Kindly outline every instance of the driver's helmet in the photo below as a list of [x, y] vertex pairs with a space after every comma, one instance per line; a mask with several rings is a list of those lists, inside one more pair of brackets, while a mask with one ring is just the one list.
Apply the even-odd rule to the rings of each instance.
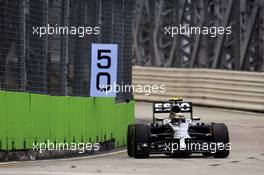
[[185, 117], [183, 113], [181, 113], [181, 109], [179, 105], [180, 104], [172, 104], [171, 108], [170, 119], [171, 117], [172, 121], [177, 122], [181, 121], [185, 119]]

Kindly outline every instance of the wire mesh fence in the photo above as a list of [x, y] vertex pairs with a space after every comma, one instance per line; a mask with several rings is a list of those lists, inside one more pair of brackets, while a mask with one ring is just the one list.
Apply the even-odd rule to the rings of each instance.
[[[0, 89], [4, 90], [21, 91], [58, 95], [83, 96], [89, 96], [90, 82], [91, 43], [111, 43], [118, 44], [118, 80], [117, 84], [122, 83], [131, 84], [131, 69], [132, 25], [132, 12], [134, 3], [133, 0], [29, 0], [0, 0]], [[70, 34], [34, 35], [33, 27], [46, 27], [52, 26], [54, 31], [59, 30], [67, 30], [61, 27], [67, 27], [71, 30], [71, 27], [79, 27], [76, 32], [83, 27], [90, 26], [92, 31], [97, 25], [100, 29], [100, 34], [94, 34], [83, 36], [80, 34]], [[131, 92], [121, 93], [117, 93], [117, 101], [121, 101], [132, 98]]]

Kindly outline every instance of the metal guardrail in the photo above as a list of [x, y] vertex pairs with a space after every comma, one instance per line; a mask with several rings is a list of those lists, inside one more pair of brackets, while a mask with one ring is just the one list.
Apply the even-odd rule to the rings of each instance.
[[[264, 64], [263, 60], [264, 56], [264, 8], [262, 0], [192, 0], [135, 0], [135, 6], [133, 22], [133, 59], [134, 64], [142, 66], [169, 67], [192, 68], [206, 68], [234, 70], [253, 71], [264, 71]], [[231, 27], [231, 33], [220, 34], [212, 35], [212, 31], [215, 27], [219, 29], [223, 27]], [[202, 34], [197, 31], [193, 33], [191, 28], [209, 28], [211, 34]], [[189, 34], [179, 31], [180, 26], [188, 26]]]
[[133, 66], [133, 84], [148, 85], [165, 85], [166, 89], [165, 93], [151, 93], [149, 96], [142, 93], [134, 92], [135, 99], [142, 101], [161, 101], [167, 98], [178, 96], [192, 101], [194, 104], [199, 105], [219, 107], [234, 109], [253, 111], [264, 112], [264, 72], [249, 72], [206, 69], [196, 69], [174, 68], [163, 68], [145, 67]]

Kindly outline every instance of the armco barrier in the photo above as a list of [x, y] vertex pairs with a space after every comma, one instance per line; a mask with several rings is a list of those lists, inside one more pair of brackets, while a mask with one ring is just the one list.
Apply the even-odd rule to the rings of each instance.
[[74, 143], [101, 142], [115, 138], [117, 148], [126, 144], [126, 140], [127, 124], [134, 122], [134, 102], [132, 101], [128, 103], [116, 103], [114, 98], [73, 97], [65, 96], [51, 96], [47, 95], [16, 92], [0, 91], [0, 150], [10, 150], [31, 149], [34, 142], [44, 142], [48, 140], [51, 142], [68, 143]]
[[260, 72], [230, 71], [224, 70], [202, 69], [165, 68], [145, 67], [133, 66], [133, 84], [148, 85], [166, 85], [166, 93], [153, 93], [147, 96], [142, 93], [134, 92], [135, 99], [145, 101], [161, 101], [172, 97], [179, 96], [191, 101], [195, 104], [200, 105], [220, 107], [234, 109], [264, 112], [264, 72]]

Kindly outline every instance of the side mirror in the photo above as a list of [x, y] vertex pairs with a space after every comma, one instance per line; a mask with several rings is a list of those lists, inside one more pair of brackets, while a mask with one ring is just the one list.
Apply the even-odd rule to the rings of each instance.
[[192, 120], [196, 121], [200, 120], [200, 117], [193, 117], [193, 119]]

